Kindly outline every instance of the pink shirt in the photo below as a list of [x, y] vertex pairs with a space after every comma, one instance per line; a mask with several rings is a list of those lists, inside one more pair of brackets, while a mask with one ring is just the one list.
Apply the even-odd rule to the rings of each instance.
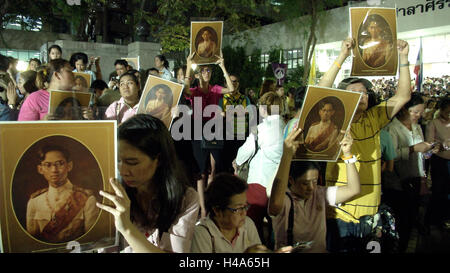
[[18, 121], [29, 121], [42, 120], [48, 114], [49, 98], [49, 92], [43, 89], [37, 91], [30, 94], [25, 100], [19, 112]]
[[196, 224], [192, 241], [191, 252], [194, 253], [243, 253], [248, 248], [257, 244], [261, 244], [258, 232], [254, 223], [248, 216], [246, 216], [244, 225], [238, 229], [237, 233], [231, 242], [226, 238], [212, 219], [208, 215], [208, 217], [203, 218]]
[[[203, 114], [204, 109], [209, 105], [218, 105], [219, 101], [222, 96], [222, 87], [218, 85], [214, 85], [214, 86], [209, 85], [209, 92], [205, 93], [202, 92], [199, 86], [192, 88], [191, 89], [190, 87], [191, 95], [189, 99], [193, 108], [193, 112], [194, 118], [195, 119], [196, 108], [194, 102], [195, 102], [194, 98], [201, 98], [202, 112]], [[203, 117], [203, 121], [204, 119], [206, 121], [211, 119], [215, 116], [213, 112], [212, 117]]]
[[[145, 231], [148, 241], [165, 251], [180, 253], [189, 253], [191, 248], [192, 239], [194, 231], [195, 224], [198, 218], [199, 207], [198, 194], [193, 188], [187, 188], [180, 211], [178, 216], [168, 231], [163, 233], [160, 240], [158, 229]], [[131, 247], [127, 247], [124, 252], [132, 252]]]
[[123, 97], [122, 96], [119, 100], [114, 102], [106, 109], [105, 114], [105, 119], [112, 120], [117, 120], [119, 124], [125, 121], [133, 116], [137, 114], [137, 112], [139, 104], [137, 104], [133, 107], [131, 107], [127, 104], [125, 102]]
[[[309, 200], [300, 199], [292, 195], [288, 192], [293, 198], [294, 210], [293, 244], [297, 242], [313, 241], [311, 249], [306, 250], [303, 252], [318, 253], [322, 253], [326, 252], [326, 206], [330, 205], [334, 206], [337, 187], [328, 187], [318, 186]], [[288, 245], [287, 238], [287, 234], [289, 215], [291, 204], [289, 197], [285, 195], [283, 210], [276, 216], [272, 216], [272, 223], [275, 236], [275, 250]]]

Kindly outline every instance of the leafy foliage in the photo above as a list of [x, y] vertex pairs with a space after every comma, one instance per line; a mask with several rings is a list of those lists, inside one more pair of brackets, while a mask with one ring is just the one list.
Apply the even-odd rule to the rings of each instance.
[[[342, 0], [306, 0], [302, 1], [294, 0], [278, 0], [281, 4], [281, 13], [285, 16], [287, 20], [295, 18], [304, 15], [308, 15], [307, 23], [305, 24], [297, 20], [290, 20], [291, 25], [289, 26], [303, 31], [306, 42], [306, 46], [303, 51], [304, 53], [304, 59], [303, 84], [307, 84], [311, 64], [312, 58], [317, 40], [316, 33], [319, 21], [324, 14], [322, 11], [344, 5]], [[326, 23], [326, 19], [321, 21]]]

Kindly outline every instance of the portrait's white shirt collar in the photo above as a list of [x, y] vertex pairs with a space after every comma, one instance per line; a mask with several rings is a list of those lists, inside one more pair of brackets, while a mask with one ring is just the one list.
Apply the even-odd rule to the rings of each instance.
[[65, 184], [57, 188], [50, 186], [49, 187], [49, 192], [48, 190], [49, 197], [52, 201], [53, 200], [58, 196], [62, 196], [60, 195], [64, 192], [71, 192], [73, 185], [67, 177], [67, 180]]

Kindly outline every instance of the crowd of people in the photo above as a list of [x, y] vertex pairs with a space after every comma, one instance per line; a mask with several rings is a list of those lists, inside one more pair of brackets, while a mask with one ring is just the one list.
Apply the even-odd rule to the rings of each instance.
[[[325, 143], [339, 143], [343, 155], [335, 162], [311, 162], [293, 161], [293, 156], [300, 145], [315, 145], [298, 125], [299, 115], [306, 91], [305, 87], [286, 90], [271, 79], [266, 79], [258, 92], [244, 92], [245, 87], [240, 86], [238, 75], [228, 72], [222, 54], [216, 63], [223, 74], [225, 86], [211, 84], [212, 65], [199, 65], [195, 72], [191, 69], [195, 52], [187, 57], [186, 66], [178, 67], [171, 74], [167, 59], [162, 55], [155, 56], [154, 66], [143, 73], [130, 66], [126, 60], [119, 59], [114, 62], [114, 70], [105, 82], [99, 63], [100, 59], [76, 51], [68, 61], [61, 58], [63, 49], [56, 45], [48, 48], [49, 63], [43, 64], [32, 58], [27, 71], [18, 73], [13, 59], [0, 55], [0, 121], [72, 120], [116, 120], [118, 125], [118, 169], [120, 176], [108, 180], [115, 192], [100, 191], [100, 195], [111, 201], [112, 205], [97, 203], [97, 207], [112, 214], [121, 237], [120, 249], [104, 249], [100, 251], [147, 252], [203, 252], [207, 253], [280, 252], [348, 252], [365, 253], [368, 241], [379, 241], [384, 252], [406, 252], [414, 225], [426, 235], [431, 224], [449, 230], [450, 114], [449, 77], [424, 79], [422, 92], [415, 91], [411, 80], [408, 60], [409, 44], [398, 39], [399, 65], [399, 78], [374, 80], [350, 77], [340, 82], [337, 88], [363, 93], [349, 131], [340, 131], [331, 125], [332, 139]], [[200, 138], [195, 138], [195, 128], [186, 139], [174, 140], [171, 132], [157, 116], [137, 113], [143, 87], [149, 74], [185, 85], [178, 105], [189, 106], [190, 112], [171, 111], [175, 120], [186, 118], [201, 124]], [[90, 91], [94, 95], [88, 107], [73, 102], [60, 111], [49, 114], [49, 90]], [[348, 58], [356, 41], [347, 37], [342, 43], [340, 54], [317, 85], [331, 88], [343, 62]], [[91, 74], [90, 88], [85, 90], [76, 84], [73, 71]], [[211, 140], [201, 133], [217, 119], [223, 126], [214, 129], [223, 137]], [[332, 103], [324, 103], [319, 110], [321, 120], [318, 125], [328, 124], [327, 115], [334, 111]], [[235, 118], [236, 112], [225, 111], [228, 106], [242, 106], [243, 119]], [[222, 112], [204, 116], [205, 108], [219, 105]], [[41, 164], [47, 164], [49, 170], [59, 170], [44, 154]], [[48, 187], [64, 185], [68, 179], [66, 175]], [[418, 215], [420, 206], [426, 211], [422, 220]], [[251, 105], [255, 106], [254, 111], [244, 111]]]

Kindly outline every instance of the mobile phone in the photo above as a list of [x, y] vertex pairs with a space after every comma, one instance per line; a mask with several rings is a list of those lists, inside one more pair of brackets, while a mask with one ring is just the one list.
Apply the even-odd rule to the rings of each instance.
[[298, 253], [302, 252], [307, 249], [309, 249], [311, 248], [314, 241], [306, 241], [302, 242], [297, 242], [293, 245], [293, 249], [292, 249], [291, 253]]

